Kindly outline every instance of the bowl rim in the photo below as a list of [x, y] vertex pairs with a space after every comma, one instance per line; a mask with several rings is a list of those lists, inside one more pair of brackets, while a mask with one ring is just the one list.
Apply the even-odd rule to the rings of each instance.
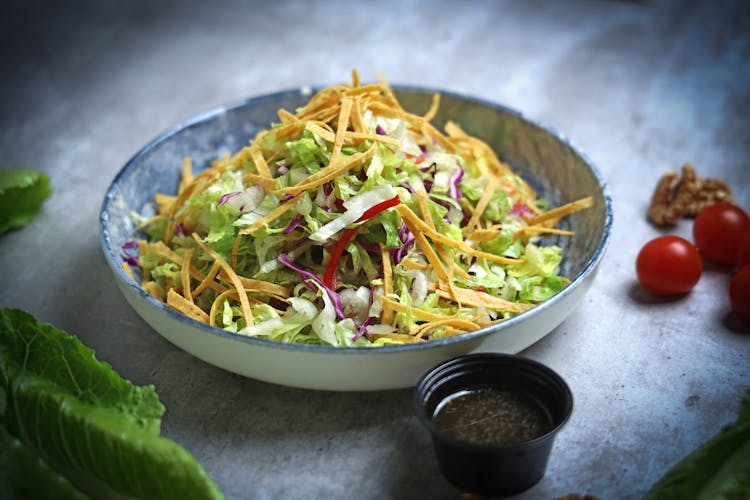
[[582, 150], [576, 146], [572, 140], [552, 127], [538, 120], [529, 118], [519, 111], [485, 99], [444, 90], [421, 86], [395, 84], [390, 86], [397, 95], [400, 91], [431, 95], [436, 93], [501, 111], [522, 120], [559, 140], [584, 162], [595, 178], [601, 190], [605, 207], [605, 218], [601, 241], [578, 275], [562, 290], [542, 303], [503, 322], [459, 335], [420, 343], [367, 347], [314, 345], [287, 343], [237, 334], [204, 324], [168, 307], [155, 299], [126, 274], [121, 265], [117, 250], [112, 247], [108, 227], [110, 205], [121, 180], [139, 161], [162, 143], [178, 133], [199, 125], [208, 120], [236, 109], [271, 100], [275, 100], [294, 95], [312, 95], [323, 87], [304, 86], [250, 97], [228, 104], [217, 106], [176, 124], [154, 138], [133, 155], [117, 173], [107, 189], [100, 209], [99, 220], [100, 244], [108, 264], [117, 279], [131, 290], [140, 298], [186, 326], [200, 329], [210, 334], [241, 342], [268, 348], [316, 353], [326, 353], [348, 355], [378, 354], [429, 350], [460, 343], [496, 334], [544, 311], [570, 294], [595, 271], [605, 253], [610, 241], [613, 219], [613, 205], [609, 187], [598, 168]]

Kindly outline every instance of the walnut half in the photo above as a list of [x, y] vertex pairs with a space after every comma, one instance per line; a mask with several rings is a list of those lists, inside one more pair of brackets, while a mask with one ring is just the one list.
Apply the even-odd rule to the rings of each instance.
[[659, 179], [652, 196], [648, 214], [651, 221], [658, 226], [675, 225], [682, 217], [694, 217], [701, 210], [707, 206], [721, 202], [735, 203], [730, 186], [721, 179], [703, 179], [697, 176], [694, 168], [689, 164], [684, 164], [681, 170], [681, 176], [672, 171], [666, 173]]

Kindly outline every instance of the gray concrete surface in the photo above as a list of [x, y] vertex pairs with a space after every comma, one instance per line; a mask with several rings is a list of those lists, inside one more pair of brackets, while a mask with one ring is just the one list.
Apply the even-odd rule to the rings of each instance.
[[[728, 314], [728, 272], [709, 265], [693, 293], [676, 300], [657, 300], [645, 294], [635, 283], [634, 261], [641, 244], [662, 232], [649, 224], [645, 216], [651, 190], [660, 173], [691, 161], [701, 175], [729, 180], [740, 203], [750, 209], [750, 10], [745, 2], [634, 2], [590, 1], [476, 2], [407, 0], [386, 2], [37, 2], [4, 2], [0, 7], [0, 166], [39, 168], [50, 175], [55, 191], [40, 217], [24, 229], [0, 237], [0, 305], [20, 307], [78, 336], [123, 375], [139, 384], [154, 384], [167, 409], [163, 433], [195, 454], [229, 498], [457, 498], [459, 493], [440, 476], [427, 436], [412, 416], [409, 390], [368, 393], [329, 393], [291, 389], [244, 379], [205, 364], [169, 344], [147, 326], [123, 301], [99, 248], [97, 218], [104, 191], [120, 168], [142, 145], [174, 124], [215, 106], [279, 89], [342, 82], [356, 66], [367, 81], [382, 70], [392, 82], [439, 87], [503, 103], [565, 132], [598, 165], [611, 186], [615, 209], [614, 237], [592, 289], [578, 309], [550, 335], [524, 353], [557, 369], [569, 381], [577, 401], [572, 419], [557, 440], [545, 479], [519, 499], [554, 498], [574, 491], [606, 498], [638, 498], [674, 463], [735, 418], [741, 396], [750, 385], [750, 334]], [[684, 220], [673, 232], [690, 237], [690, 222]]]

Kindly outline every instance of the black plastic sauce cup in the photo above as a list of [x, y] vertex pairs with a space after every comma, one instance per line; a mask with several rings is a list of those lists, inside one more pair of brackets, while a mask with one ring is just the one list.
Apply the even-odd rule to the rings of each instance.
[[[416, 416], [431, 434], [441, 472], [455, 486], [464, 491], [486, 496], [503, 496], [522, 492], [537, 483], [544, 475], [555, 436], [568, 420], [573, 408], [573, 398], [569, 387], [559, 375], [548, 367], [536, 361], [516, 355], [498, 354], [470, 354], [443, 362], [424, 375], [417, 384], [413, 400]], [[534, 401], [547, 416], [551, 425], [546, 433], [530, 440], [513, 444], [491, 444], [470, 442], [455, 438], [436, 427], [434, 420], [436, 410], [445, 399], [461, 391], [494, 388], [513, 392], [520, 396]]]

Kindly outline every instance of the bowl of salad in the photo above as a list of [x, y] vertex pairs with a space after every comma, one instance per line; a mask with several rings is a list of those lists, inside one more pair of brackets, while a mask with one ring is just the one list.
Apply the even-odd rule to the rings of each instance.
[[501, 105], [440, 90], [361, 82], [354, 72], [351, 83], [318, 89], [302, 88], [256, 97], [202, 114], [156, 138], [126, 163], [106, 192], [100, 215], [101, 245], [124, 298], [153, 329], [180, 348], [213, 365], [251, 378], [298, 387], [331, 390], [378, 390], [413, 386], [427, 369], [451, 357], [472, 352], [517, 353], [545, 336], [564, 320], [590, 286], [609, 239], [612, 220], [611, 198], [601, 174], [570, 141], [550, 128]]

